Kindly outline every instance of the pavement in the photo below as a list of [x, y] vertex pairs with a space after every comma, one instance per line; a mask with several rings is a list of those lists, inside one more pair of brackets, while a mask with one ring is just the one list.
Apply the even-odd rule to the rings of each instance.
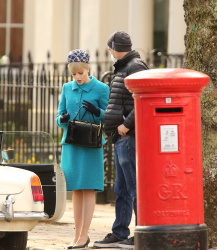
[[[28, 237], [27, 250], [60, 250], [67, 249], [68, 244], [69, 245], [74, 233], [74, 224], [72, 202], [69, 200], [67, 200], [66, 207], [63, 217], [57, 222], [50, 223], [40, 222], [33, 230], [29, 232]], [[115, 209], [114, 204], [96, 204], [94, 214], [90, 228], [89, 232], [90, 242], [89, 246], [84, 250], [93, 249], [93, 245], [94, 241], [103, 239], [108, 233], [111, 233], [111, 229], [115, 216]], [[135, 217], [134, 214], [130, 225], [131, 235], [133, 237], [134, 229]], [[120, 248], [102, 248], [105, 250], [120, 250]], [[207, 250], [217, 250], [217, 248], [211, 248]]]
[[[57, 222], [51, 223], [40, 222], [33, 230], [29, 232], [28, 237], [27, 250], [60, 250], [67, 249], [67, 247], [70, 243], [73, 236], [74, 230], [74, 226], [72, 202], [69, 200], [67, 200], [66, 207], [63, 217]], [[90, 228], [89, 232], [90, 242], [89, 247], [84, 249], [93, 249], [93, 245], [94, 241], [98, 240], [102, 240], [108, 233], [111, 233], [111, 229], [115, 216], [115, 209], [114, 204], [96, 204], [94, 214]], [[135, 216], [133, 215], [132, 221], [130, 226], [132, 237], [134, 232]], [[119, 248], [108, 248], [109, 250], [116, 249], [121, 249]], [[106, 250], [105, 248], [102, 249]]]

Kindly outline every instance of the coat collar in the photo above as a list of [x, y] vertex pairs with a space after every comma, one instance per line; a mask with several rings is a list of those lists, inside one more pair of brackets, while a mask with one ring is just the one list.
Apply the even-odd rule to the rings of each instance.
[[96, 78], [93, 76], [89, 76], [90, 80], [90, 82], [85, 84], [80, 85], [79, 86], [75, 80], [73, 81], [72, 82], [72, 90], [82, 89], [83, 91], [88, 92], [90, 91], [95, 84], [96, 82]]
[[115, 67], [115, 73], [116, 73], [118, 69], [124, 66], [130, 61], [134, 58], [140, 58], [140, 56], [138, 52], [134, 50], [133, 50], [129, 52], [125, 55], [125, 56], [118, 60], [117, 61], [113, 66]]

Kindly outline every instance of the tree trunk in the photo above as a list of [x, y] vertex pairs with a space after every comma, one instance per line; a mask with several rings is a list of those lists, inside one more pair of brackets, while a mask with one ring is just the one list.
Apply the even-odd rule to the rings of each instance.
[[205, 204], [205, 221], [208, 227], [208, 234], [210, 245], [217, 246], [216, 224], [217, 220], [217, 0], [184, 0], [185, 19], [187, 27], [185, 38], [185, 43], [186, 49], [184, 59], [184, 68], [196, 70], [208, 74], [211, 80], [209, 85], [202, 94], [201, 102], [202, 112], [202, 124], [203, 146], [203, 156], [204, 178]]

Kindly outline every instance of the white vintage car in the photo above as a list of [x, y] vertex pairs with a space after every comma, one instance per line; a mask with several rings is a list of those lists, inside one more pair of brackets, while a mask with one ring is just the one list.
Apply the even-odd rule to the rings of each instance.
[[53, 139], [48, 133], [42, 132], [5, 132], [0, 132], [1, 159], [0, 168], [0, 250], [26, 250], [28, 232], [36, 226], [39, 221], [55, 221], [61, 218], [65, 209], [66, 195], [66, 185], [64, 175], [60, 167], [56, 162], [55, 149]]

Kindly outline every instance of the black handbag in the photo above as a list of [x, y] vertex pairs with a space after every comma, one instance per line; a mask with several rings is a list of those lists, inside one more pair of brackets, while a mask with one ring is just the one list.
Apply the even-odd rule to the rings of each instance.
[[[81, 106], [72, 121], [69, 122], [68, 126], [68, 130], [65, 142], [71, 144], [87, 147], [96, 148], [100, 148], [102, 145], [102, 124], [99, 124], [93, 123], [94, 119], [93, 115], [91, 114], [87, 111], [85, 111], [85, 112], [81, 118], [81, 120], [75, 120], [78, 115], [80, 111], [83, 106]], [[82, 120], [86, 112], [88, 112], [88, 113], [90, 117], [90, 122]]]

